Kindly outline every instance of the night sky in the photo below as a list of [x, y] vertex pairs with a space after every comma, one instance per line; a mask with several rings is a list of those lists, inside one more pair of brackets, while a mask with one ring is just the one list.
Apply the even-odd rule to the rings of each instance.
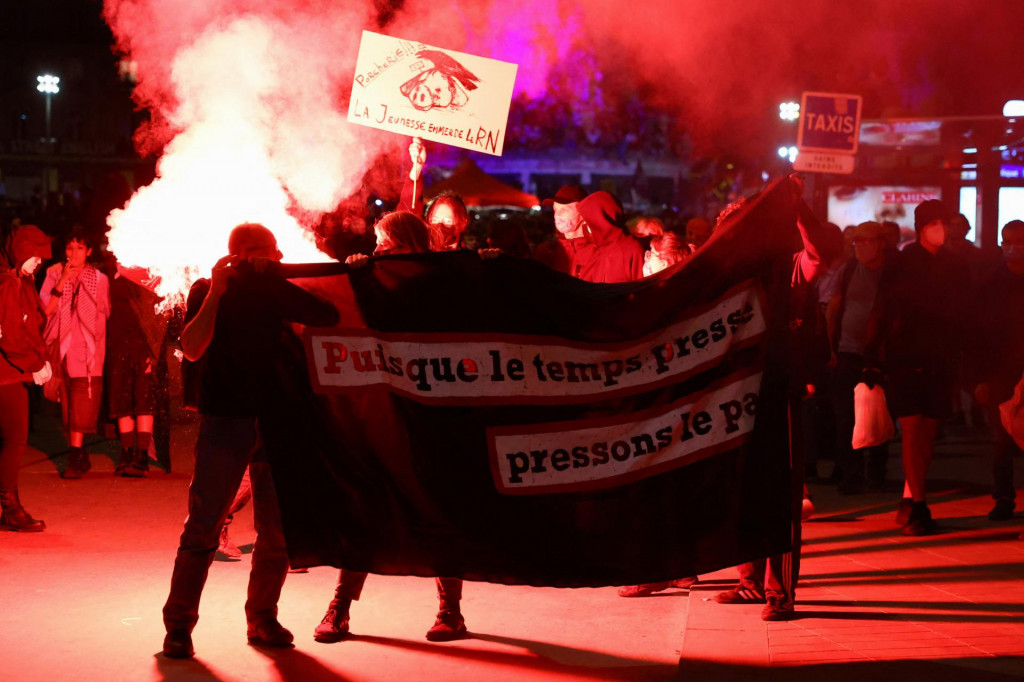
[[[656, 0], [630, 3], [626, 13], [620, 1], [551, 2], [550, 20], [508, 13], [505, 25], [477, 23], [470, 8], [490, 7], [489, 1], [451, 0], [469, 24], [462, 33], [466, 43], [489, 46], [496, 53], [517, 49], [501, 45], [501, 36], [538, 35], [553, 27], [540, 41], [553, 44], [547, 53], [555, 55], [568, 42], [592, 51], [610, 97], [631, 81], [642, 88], [652, 102], [682, 117], [703, 146], [729, 146], [766, 131], [780, 100], [797, 98], [802, 90], [824, 90], [863, 94], [867, 117], [997, 115], [1008, 98], [1024, 98], [1024, 56], [1021, 52], [1019, 30], [1024, 21], [1024, 3], [1019, 0], [860, 0], [846, 3], [822, 0], [777, 0], [768, 4], [746, 0], [721, 0], [715, 3]], [[67, 44], [108, 45], [113, 36], [100, 18], [100, 0], [35, 0], [5, 3], [0, 37], [9, 46], [24, 45], [34, 51]], [[393, 3], [393, 20], [384, 30], [411, 30], [426, 5], [436, 10], [446, 3], [406, 1]], [[239, 0], [235, 3], [209, 3], [237, 11], [274, 4], [258, 0]], [[581, 17], [568, 32], [555, 20], [575, 13]], [[538, 3], [521, 0], [524, 15]], [[475, 32], [494, 33], [494, 39], [480, 38]], [[516, 58], [515, 54], [492, 54], [500, 58]]]

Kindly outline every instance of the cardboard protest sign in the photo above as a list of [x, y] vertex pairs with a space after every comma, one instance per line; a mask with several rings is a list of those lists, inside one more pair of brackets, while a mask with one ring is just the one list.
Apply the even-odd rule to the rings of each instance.
[[364, 31], [358, 56], [348, 116], [349, 122], [501, 156], [517, 65], [487, 58], [438, 48], [421, 43]]

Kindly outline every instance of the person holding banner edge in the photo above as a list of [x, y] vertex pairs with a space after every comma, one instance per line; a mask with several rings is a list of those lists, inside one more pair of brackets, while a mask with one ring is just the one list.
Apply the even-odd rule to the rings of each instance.
[[[803, 249], [794, 255], [791, 279], [790, 366], [792, 389], [789, 410], [791, 493], [791, 551], [738, 565], [739, 585], [714, 596], [715, 601], [724, 604], [765, 603], [761, 616], [764, 621], [791, 620], [794, 616], [795, 591], [798, 583], [801, 545], [801, 514], [804, 492], [804, 469], [801, 437], [799, 401], [806, 399], [807, 344], [812, 332], [813, 318], [803, 314], [815, 301], [811, 286], [842, 249], [842, 234], [819, 220], [802, 199], [804, 184], [798, 174], [792, 174], [790, 178], [798, 208], [797, 224]], [[743, 203], [742, 199], [724, 210], [720, 222], [725, 220]]]
[[[397, 211], [384, 215], [374, 227], [377, 243], [374, 255], [429, 253], [435, 243], [432, 237], [432, 232], [415, 213], [404, 211]], [[342, 641], [349, 635], [350, 608], [353, 601], [358, 601], [369, 573], [340, 569], [334, 596], [320, 624], [314, 630], [314, 640], [323, 643], [334, 643]], [[425, 635], [428, 641], [451, 641], [466, 637], [468, 633], [460, 608], [463, 580], [456, 578], [445, 578], [437, 577], [436, 582], [439, 604], [439, 610], [434, 624]], [[346, 264], [353, 268], [367, 267], [370, 258], [362, 254], [353, 254], [346, 259]]]
[[[282, 256], [272, 232], [260, 224], [244, 224], [232, 229], [228, 244], [229, 254], [214, 265], [210, 280], [198, 280], [190, 291], [181, 343], [185, 357], [198, 371], [200, 428], [195, 450], [195, 469], [189, 491], [188, 513], [177, 551], [163, 618], [167, 632], [162, 651], [169, 659], [194, 657], [191, 633], [198, 619], [199, 600], [219, 542], [220, 532], [247, 466], [251, 475], [257, 533], [245, 607], [249, 643], [277, 647], [291, 646], [293, 635], [277, 621], [277, 604], [289, 566], [277, 496], [261, 437], [260, 410], [266, 395], [275, 391], [279, 369], [266, 363], [267, 357], [291, 357], [293, 365], [285, 371], [305, 373], [300, 359], [289, 355], [289, 340], [295, 340], [290, 322], [316, 326], [337, 325], [339, 316], [334, 306], [274, 274]], [[232, 281], [245, 277], [258, 296], [242, 295]]]

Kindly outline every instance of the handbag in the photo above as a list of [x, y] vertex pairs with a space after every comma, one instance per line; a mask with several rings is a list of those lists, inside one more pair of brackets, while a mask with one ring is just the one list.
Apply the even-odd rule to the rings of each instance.
[[1007, 433], [1011, 436], [1019, 448], [1024, 449], [1024, 374], [1014, 389], [1012, 397], [999, 405], [1000, 420]]
[[884, 390], [878, 383], [871, 387], [862, 382], [857, 384], [854, 389], [854, 426], [851, 446], [854, 450], [882, 445], [892, 438], [895, 432], [895, 428], [887, 406]]

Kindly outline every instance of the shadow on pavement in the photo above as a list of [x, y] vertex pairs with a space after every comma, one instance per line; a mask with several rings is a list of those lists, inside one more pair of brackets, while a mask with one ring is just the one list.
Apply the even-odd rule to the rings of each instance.
[[883, 661], [874, 660], [850, 662], [824, 663], [801, 662], [798, 666], [775, 666], [770, 669], [703, 661], [681, 660], [677, 680], [708, 682], [819, 682], [824, 679], [830, 682], [863, 682], [867, 680], [926, 680], [933, 682], [1001, 682], [1020, 679], [1024, 674], [1024, 657], [1002, 657], [998, 659], [979, 657], [972, 658]]
[[[539, 672], [578, 674], [580, 669], [586, 669], [586, 678], [596, 680], [669, 680], [676, 672], [676, 666], [657, 662], [620, 657], [583, 649], [568, 647], [531, 640], [518, 639], [486, 634], [472, 633], [467, 641], [478, 640], [523, 648], [522, 653], [488, 651], [460, 646], [456, 643], [442, 645], [416, 642], [403, 639], [363, 635], [352, 635], [351, 640], [395, 647], [411, 651], [461, 658], [467, 661], [499, 665], [521, 670], [524, 677]], [[424, 679], [429, 679], [429, 673], [425, 673]]]

